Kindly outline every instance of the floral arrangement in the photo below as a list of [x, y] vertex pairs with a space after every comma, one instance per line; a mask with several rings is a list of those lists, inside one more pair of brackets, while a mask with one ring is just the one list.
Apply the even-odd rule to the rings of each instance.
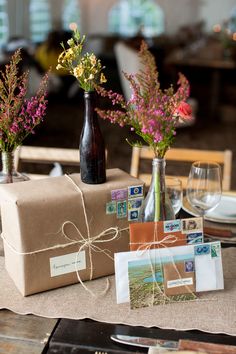
[[[148, 49], [147, 44], [143, 41], [141, 45], [139, 55], [144, 69], [134, 75], [123, 74], [130, 83], [133, 94], [130, 100], [127, 103], [122, 95], [115, 93], [111, 90], [108, 91], [101, 87], [96, 87], [101, 96], [109, 98], [114, 106], [119, 106], [121, 109], [113, 110], [103, 110], [97, 109], [99, 116], [104, 119], [108, 119], [113, 123], [117, 123], [122, 127], [126, 125], [130, 126], [133, 131], [138, 135], [153, 149], [155, 157], [159, 158], [163, 158], [166, 152], [173, 142], [177, 125], [180, 119], [191, 119], [191, 107], [184, 101], [189, 97], [190, 89], [189, 83], [185, 76], [180, 73], [178, 83], [179, 87], [175, 93], [173, 86], [163, 90], [160, 87], [155, 59]], [[140, 145], [142, 142], [136, 142], [135, 145]]]
[[0, 85], [0, 150], [6, 152], [12, 152], [17, 146], [21, 145], [23, 141], [29, 134], [33, 134], [36, 126], [42, 121], [44, 116], [45, 116], [47, 103], [46, 96], [46, 90], [48, 79], [47, 73], [43, 78], [36, 95], [29, 99], [26, 100], [28, 76], [28, 71], [19, 76], [18, 64], [21, 60], [21, 53], [18, 49], [13, 55], [10, 63], [6, 65], [5, 72], [1, 72]]
[[58, 60], [57, 70], [65, 69], [69, 74], [74, 76], [78, 81], [81, 88], [87, 92], [94, 91], [97, 85], [101, 84], [106, 82], [106, 79], [102, 71], [104, 68], [101, 63], [100, 59], [97, 59], [95, 55], [87, 53], [83, 55], [82, 53], [85, 40], [85, 36], [81, 37], [79, 31], [75, 28], [72, 38], [67, 41], [69, 47], [67, 50], [62, 42], [63, 52], [59, 55]]

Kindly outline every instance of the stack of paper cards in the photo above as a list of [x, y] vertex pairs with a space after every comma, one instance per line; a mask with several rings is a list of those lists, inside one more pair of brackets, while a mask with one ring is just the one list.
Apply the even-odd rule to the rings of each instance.
[[196, 243], [201, 243], [204, 241], [203, 237], [203, 222], [202, 218], [190, 218], [188, 219], [180, 219], [164, 221], [156, 222], [137, 223], [133, 223], [129, 225], [130, 231], [130, 250], [141, 250], [145, 249], [149, 244], [150, 248], [164, 247], [179, 246]]
[[131, 308], [137, 308], [179, 301], [183, 301], [192, 300], [196, 298], [195, 292], [219, 290], [224, 288], [222, 263], [220, 242], [210, 242], [212, 243], [189, 244], [184, 246], [168, 247], [127, 252], [123, 252], [115, 254], [115, 271], [116, 283], [117, 303], [130, 302]]

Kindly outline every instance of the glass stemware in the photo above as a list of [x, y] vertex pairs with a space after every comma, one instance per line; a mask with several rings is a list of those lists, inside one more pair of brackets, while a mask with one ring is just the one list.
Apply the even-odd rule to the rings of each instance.
[[219, 164], [213, 162], [205, 161], [197, 161], [192, 164], [188, 179], [186, 193], [188, 201], [198, 215], [203, 217], [209, 211], [213, 209], [219, 204], [221, 197], [222, 190], [221, 175], [221, 169]]
[[183, 191], [182, 190], [182, 184], [181, 180], [176, 177], [169, 177], [169, 176], [165, 178], [166, 185], [166, 189], [172, 206], [175, 214], [175, 216], [177, 216], [182, 206]]

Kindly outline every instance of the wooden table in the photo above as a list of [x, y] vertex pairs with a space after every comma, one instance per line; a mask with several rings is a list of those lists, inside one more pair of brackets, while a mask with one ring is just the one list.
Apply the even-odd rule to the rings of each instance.
[[[112, 353], [145, 353], [148, 351], [141, 348], [129, 347], [117, 344], [111, 341], [110, 334], [125, 334], [176, 340], [181, 339], [187, 339], [217, 343], [233, 345], [236, 345], [236, 337], [220, 334], [211, 334], [198, 331], [185, 331], [165, 330], [157, 328], [134, 327], [130, 326], [97, 322], [87, 319], [82, 320], [54, 319], [49, 319], [31, 315], [19, 315], [7, 310], [0, 310], [0, 354], [10, 353], [11, 354], [58, 354], [95, 353], [99, 354]], [[234, 192], [228, 194], [235, 195]]]
[[59, 320], [54, 319], [50, 319], [39, 317], [32, 315], [19, 315], [7, 310], [0, 310], [0, 353], [3, 354], [9, 353], [12, 354], [38, 354], [42, 353], [58, 321]]
[[156, 328], [133, 327], [125, 325], [96, 322], [88, 319], [80, 320], [59, 319], [61, 320], [43, 318], [31, 315], [18, 315], [6, 310], [0, 310], [0, 353], [23, 354], [37, 354], [41, 353], [54, 354], [59, 354], [64, 353], [68, 354], [83, 353], [83, 354], [100, 352], [104, 353], [146, 353], [147, 349], [122, 345], [114, 343], [110, 338], [110, 334], [125, 334], [176, 340], [185, 339], [232, 345], [236, 345], [236, 337], [219, 334], [211, 334], [198, 331], [183, 331], [167, 330]]

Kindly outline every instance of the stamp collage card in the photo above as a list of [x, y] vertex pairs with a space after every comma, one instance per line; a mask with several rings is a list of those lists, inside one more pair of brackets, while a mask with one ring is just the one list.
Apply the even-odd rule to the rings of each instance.
[[121, 219], [128, 218], [128, 221], [137, 222], [139, 215], [139, 211], [143, 201], [143, 185], [139, 185], [135, 186], [129, 186], [125, 188], [113, 190], [111, 192], [111, 200], [106, 203], [106, 215], [116, 214], [117, 219]]
[[220, 241], [206, 243], [196, 243], [180, 246], [125, 252], [115, 254], [115, 272], [117, 303], [129, 302], [132, 309], [175, 302], [197, 300], [197, 292], [220, 290], [224, 288], [223, 272]]
[[204, 241], [203, 226], [203, 221], [201, 217], [198, 218], [180, 219], [156, 222], [136, 223], [132, 223], [129, 225], [130, 233], [130, 251], [140, 250], [144, 250], [148, 246], [149, 248], [166, 247], [181, 246], [189, 244], [201, 243]]

